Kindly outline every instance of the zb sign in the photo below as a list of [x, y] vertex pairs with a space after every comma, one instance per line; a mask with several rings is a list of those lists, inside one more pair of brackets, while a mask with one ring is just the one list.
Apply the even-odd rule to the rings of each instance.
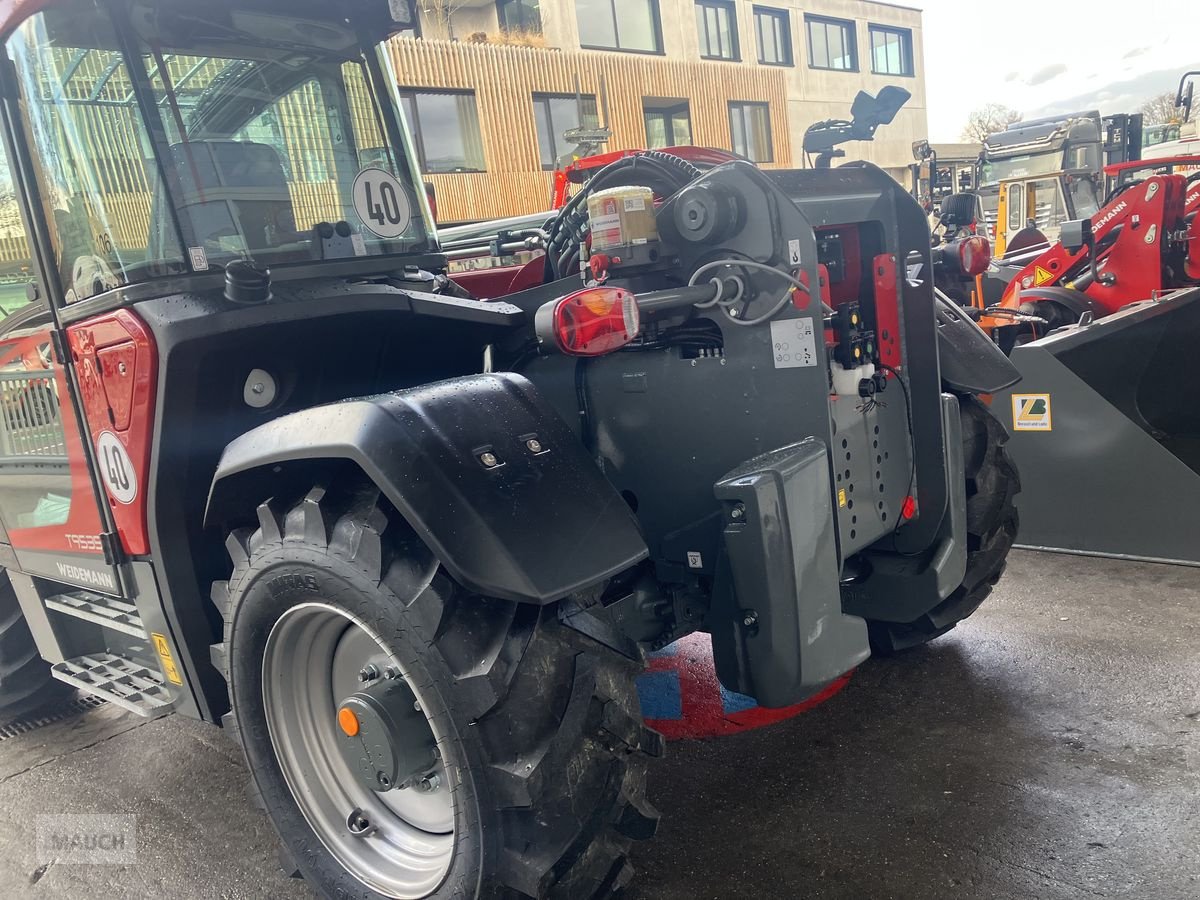
[[1013, 426], [1014, 431], [1052, 431], [1052, 426], [1050, 393], [1040, 394], [1012, 394], [1012, 404]]

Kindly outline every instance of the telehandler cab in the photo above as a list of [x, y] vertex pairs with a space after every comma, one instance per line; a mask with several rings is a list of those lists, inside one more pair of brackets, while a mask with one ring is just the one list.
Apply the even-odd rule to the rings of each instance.
[[448, 279], [403, 122], [387, 39], [405, 26], [410, 5], [372, 0], [17, 0], [0, 5], [2, 130], [35, 263], [29, 304], [0, 325], [0, 512], [6, 633], [0, 636], [0, 702], [11, 709], [33, 698], [46, 674], [144, 716], [172, 711], [223, 725], [244, 748], [255, 794], [278, 831], [287, 861], [324, 897], [611, 897], [628, 882], [630, 843], [653, 835], [658, 817], [646, 797], [646, 762], [662, 745], [641, 719], [635, 688], [644, 650], [698, 629], [710, 632], [722, 683], [771, 707], [798, 702], [869, 657], [928, 642], [974, 612], [1000, 576], [1016, 530], [1017, 475], [1004, 451], [1005, 431], [975, 396], [1011, 385], [1017, 374], [980, 328], [903, 270], [910, 252], [929, 262], [929, 230], [919, 205], [875, 167], [766, 172], [737, 160], [704, 171], [652, 152], [616, 160], [559, 210], [538, 256], [505, 295], [476, 300]]

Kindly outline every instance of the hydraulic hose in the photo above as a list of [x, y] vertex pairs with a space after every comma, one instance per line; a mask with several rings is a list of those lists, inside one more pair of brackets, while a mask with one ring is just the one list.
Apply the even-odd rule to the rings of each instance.
[[589, 231], [585, 202], [591, 193], [609, 186], [644, 184], [660, 196], [669, 197], [700, 175], [700, 170], [682, 158], [673, 155], [651, 150], [618, 159], [603, 168], [566, 204], [547, 228], [547, 264], [551, 277], [558, 278], [566, 274], [559, 266], [560, 260], [570, 258], [564, 255], [572, 243], [582, 246]]

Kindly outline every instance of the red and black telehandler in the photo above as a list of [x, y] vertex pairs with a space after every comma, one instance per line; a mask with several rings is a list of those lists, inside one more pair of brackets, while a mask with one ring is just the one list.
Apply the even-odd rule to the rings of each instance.
[[255, 795], [278, 832], [286, 860], [321, 896], [344, 898], [614, 897], [630, 880], [629, 849], [657, 827], [646, 789], [647, 762], [663, 745], [641, 718], [635, 687], [645, 649], [697, 630], [710, 632], [721, 683], [774, 708], [811, 696], [871, 656], [926, 644], [972, 614], [1001, 576], [1016, 530], [1017, 473], [1005, 451], [1006, 431], [977, 397], [1012, 385], [1017, 371], [982, 330], [903, 266], [911, 253], [930, 263], [929, 228], [920, 206], [877, 167], [765, 172], [737, 159], [704, 170], [652, 151], [616, 160], [596, 173], [548, 224], [543, 250], [511, 292], [479, 300], [450, 280], [403, 122], [387, 41], [409, 25], [410, 4], [367, 0], [27, 0], [0, 4], [0, 124], [35, 262], [27, 306], [0, 324], [0, 598], [7, 606], [0, 642], [0, 705], [24, 704], [48, 676], [147, 717], [173, 712], [222, 725], [244, 750]]

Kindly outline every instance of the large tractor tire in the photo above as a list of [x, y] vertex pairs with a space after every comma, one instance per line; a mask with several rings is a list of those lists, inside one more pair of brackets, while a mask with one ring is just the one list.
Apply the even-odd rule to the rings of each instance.
[[67, 686], [51, 677], [49, 665], [40, 655], [22, 611], [6, 570], [0, 567], [0, 721], [9, 721], [51, 701], [55, 696], [66, 693]]
[[284, 845], [284, 859], [327, 898], [610, 898], [633, 874], [627, 858], [633, 840], [652, 836], [658, 816], [644, 797], [647, 757], [661, 753], [661, 738], [642, 723], [634, 683], [641, 666], [560, 624], [555, 610], [473, 595], [452, 581], [399, 515], [371, 488], [348, 491], [315, 489], [290, 508], [268, 501], [257, 509], [258, 527], [234, 531], [226, 542], [235, 564], [230, 581], [214, 585], [213, 597], [225, 620], [224, 639], [212, 656], [227, 677], [232, 711], [225, 720], [243, 746], [255, 788]]
[[1019, 516], [1013, 500], [1020, 489], [1019, 475], [1004, 446], [1008, 439], [1007, 431], [986, 406], [974, 396], [959, 396], [967, 501], [967, 565], [963, 583], [936, 607], [913, 622], [903, 624], [872, 621], [868, 623], [872, 650], [879, 655], [886, 655], [924, 644], [946, 633], [973, 613], [987, 597], [1004, 572], [1008, 555], [1017, 533]]

